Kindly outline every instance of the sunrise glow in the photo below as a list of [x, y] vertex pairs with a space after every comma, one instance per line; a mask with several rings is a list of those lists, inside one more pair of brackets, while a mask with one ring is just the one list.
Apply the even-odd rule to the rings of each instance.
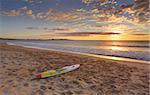
[[82, 40], [150, 40], [149, 33], [150, 35], [148, 17], [149, 13], [147, 11], [147, 5], [146, 1], [124, 0], [87, 0], [17, 0], [13, 1], [9, 0], [2, 0], [2, 8], [0, 16], [1, 16], [1, 31], [0, 38], [31, 39], [59, 39]]

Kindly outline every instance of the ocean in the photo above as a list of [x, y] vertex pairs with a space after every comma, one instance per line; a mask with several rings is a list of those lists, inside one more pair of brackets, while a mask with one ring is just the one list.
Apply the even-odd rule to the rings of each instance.
[[0, 42], [6, 42], [16, 44], [16, 45], [27, 46], [39, 48], [52, 49], [66, 51], [76, 52], [83, 53], [92, 54], [102, 56], [109, 56], [113, 57], [126, 58], [139, 60], [150, 61], [150, 56], [149, 41], [108, 41], [90, 40], [76, 40], [78, 41], [70, 40], [48, 40], [44, 41], [36, 40], [37, 41], [33, 40], [0, 40]]

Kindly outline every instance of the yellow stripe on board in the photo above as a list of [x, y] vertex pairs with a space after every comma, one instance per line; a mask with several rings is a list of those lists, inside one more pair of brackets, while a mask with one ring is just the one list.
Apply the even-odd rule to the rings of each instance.
[[63, 73], [66, 71], [62, 70], [59, 72]]
[[41, 73], [42, 77], [45, 77], [56, 74], [57, 73], [56, 70], [52, 70], [49, 72], [43, 72], [42, 75]]

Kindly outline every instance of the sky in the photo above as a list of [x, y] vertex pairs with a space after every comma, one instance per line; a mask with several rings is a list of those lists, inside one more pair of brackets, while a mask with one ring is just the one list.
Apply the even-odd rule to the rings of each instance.
[[149, 15], [149, 0], [0, 0], [0, 38], [4, 38], [27, 39], [62, 39], [83, 40], [150, 40], [149, 19], [148, 21]]

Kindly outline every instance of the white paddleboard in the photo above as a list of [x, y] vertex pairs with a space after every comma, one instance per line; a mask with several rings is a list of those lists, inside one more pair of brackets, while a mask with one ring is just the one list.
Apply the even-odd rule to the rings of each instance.
[[[80, 67], [80, 64], [76, 64], [76, 65], [67, 66], [59, 69], [54, 70], [50, 70], [40, 73], [36, 75], [36, 79], [41, 78], [45, 78], [53, 76], [58, 75], [69, 72], [75, 70]], [[35, 79], [35, 78], [34, 77], [34, 79]]]

